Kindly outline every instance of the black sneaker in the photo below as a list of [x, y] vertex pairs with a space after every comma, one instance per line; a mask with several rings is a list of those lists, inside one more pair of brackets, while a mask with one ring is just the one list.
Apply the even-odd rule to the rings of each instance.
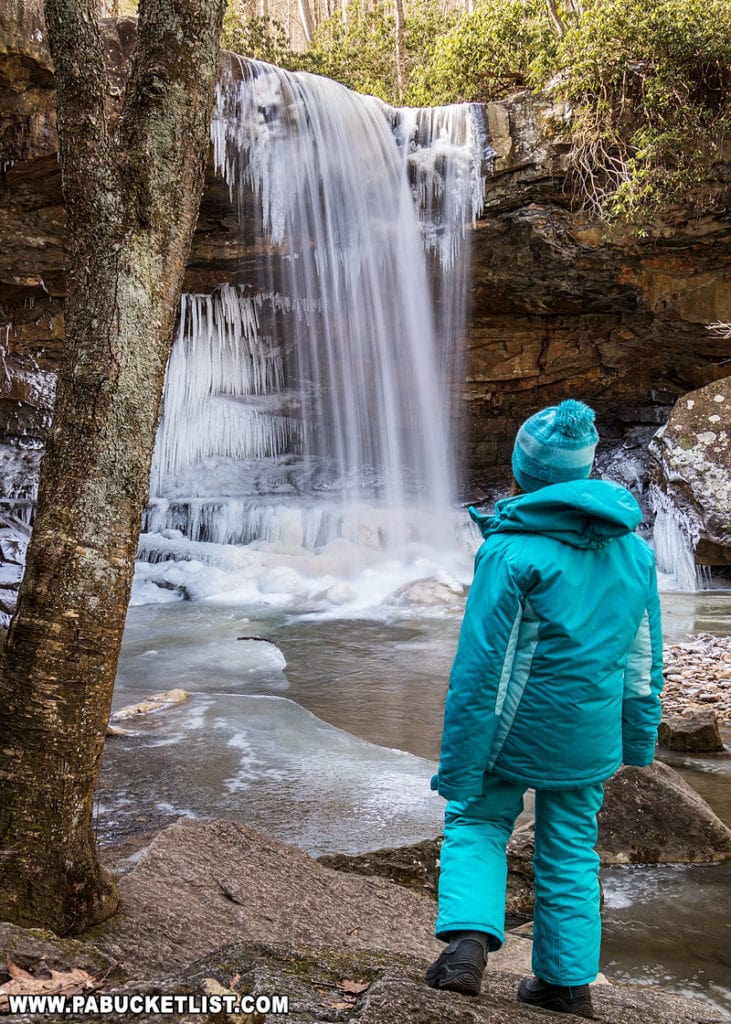
[[520, 1002], [560, 1013], [570, 1013], [590, 1019], [595, 1019], [593, 1009], [590, 989], [588, 984], [572, 987], [549, 984], [535, 977], [523, 978], [519, 985], [517, 997]]
[[428, 967], [424, 980], [432, 988], [452, 991], [466, 995], [475, 996], [480, 994], [482, 978], [487, 962], [487, 939], [454, 936], [438, 958]]

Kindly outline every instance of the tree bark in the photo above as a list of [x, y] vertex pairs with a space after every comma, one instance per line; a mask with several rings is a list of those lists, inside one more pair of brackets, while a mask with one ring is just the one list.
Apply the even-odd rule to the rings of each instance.
[[0, 663], [0, 788], [0, 917], [25, 925], [47, 926], [59, 933], [80, 931], [115, 911], [116, 889], [97, 861], [93, 827], [93, 797], [109, 712], [143, 509], [148, 496], [148, 479], [165, 368], [172, 339], [183, 274], [201, 198], [224, 0], [143, 0], [125, 100], [114, 134], [105, 113], [106, 78], [94, 0], [45, 0], [45, 13], [55, 67], [63, 185], [70, 243], [65, 313], [66, 349], [59, 375], [56, 407], [41, 471], [36, 519], [15, 615], [11, 623]]
[[562, 39], [566, 32], [566, 27], [564, 22], [561, 17], [555, 0], [546, 0], [547, 11], [557, 34]]
[[395, 61], [398, 96], [399, 102], [403, 102], [406, 84], [406, 79], [404, 49], [404, 15], [403, 0], [394, 0], [395, 34]]
[[308, 46], [311, 44], [315, 28], [314, 20], [309, 0], [298, 0], [298, 9], [305, 40]]

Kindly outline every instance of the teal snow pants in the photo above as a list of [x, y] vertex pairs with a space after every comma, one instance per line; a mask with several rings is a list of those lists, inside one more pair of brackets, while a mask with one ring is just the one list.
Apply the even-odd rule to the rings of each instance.
[[[603, 801], [603, 785], [598, 784], [572, 789], [535, 791], [535, 893], [533, 959], [533, 973], [544, 982], [565, 986], [579, 986], [593, 981], [598, 973], [601, 932], [600, 919], [599, 857], [594, 849], [597, 837], [596, 815]], [[451, 801], [446, 804], [444, 838], [440, 856], [439, 909], [435, 935], [446, 941], [451, 931], [478, 930], [493, 936], [488, 947], [498, 950], [504, 939], [505, 902], [507, 873], [506, 848], [515, 820], [522, 809], [525, 786], [488, 774], [482, 796], [463, 802]]]

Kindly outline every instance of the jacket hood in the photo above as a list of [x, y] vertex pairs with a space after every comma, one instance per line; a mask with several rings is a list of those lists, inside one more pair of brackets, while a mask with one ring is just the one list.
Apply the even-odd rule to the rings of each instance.
[[537, 491], [498, 501], [493, 515], [484, 514], [470, 506], [470, 517], [476, 522], [485, 538], [495, 533], [515, 532], [545, 535], [577, 548], [601, 548], [612, 539], [633, 532], [643, 519], [638, 503], [628, 490], [612, 482], [592, 479], [571, 481], [542, 487]]

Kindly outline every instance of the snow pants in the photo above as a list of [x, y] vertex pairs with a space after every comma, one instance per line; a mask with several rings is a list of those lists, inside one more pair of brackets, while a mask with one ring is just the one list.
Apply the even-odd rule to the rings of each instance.
[[[564, 986], [579, 986], [593, 981], [598, 973], [601, 934], [600, 917], [599, 858], [594, 849], [597, 838], [596, 816], [604, 799], [602, 783], [573, 789], [535, 791], [535, 898], [533, 952], [533, 973], [544, 982]], [[477, 930], [490, 934], [489, 949], [499, 949], [504, 940], [505, 904], [507, 872], [506, 849], [516, 818], [522, 809], [525, 786], [488, 774], [482, 796], [463, 802], [451, 801], [446, 804], [444, 838], [440, 858], [439, 903], [436, 936], [445, 941], [452, 930]]]

